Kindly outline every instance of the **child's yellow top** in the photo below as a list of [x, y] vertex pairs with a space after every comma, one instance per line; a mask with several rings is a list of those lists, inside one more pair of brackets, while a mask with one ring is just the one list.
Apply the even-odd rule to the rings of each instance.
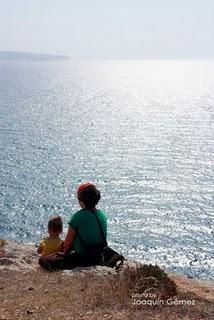
[[44, 256], [55, 253], [62, 251], [64, 241], [59, 238], [60, 237], [55, 238], [51, 238], [47, 237], [48, 238], [43, 238], [41, 242], [40, 243], [39, 247], [41, 255]]

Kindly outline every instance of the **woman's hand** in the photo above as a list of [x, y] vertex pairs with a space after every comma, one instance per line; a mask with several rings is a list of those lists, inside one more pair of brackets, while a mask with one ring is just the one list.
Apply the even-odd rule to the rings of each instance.
[[64, 243], [64, 253], [65, 253], [71, 248], [76, 232], [73, 228], [69, 227]]

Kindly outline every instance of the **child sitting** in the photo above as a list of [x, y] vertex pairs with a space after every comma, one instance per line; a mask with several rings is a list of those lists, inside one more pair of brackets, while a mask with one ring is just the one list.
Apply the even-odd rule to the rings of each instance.
[[64, 244], [63, 240], [60, 239], [59, 235], [62, 233], [63, 229], [63, 225], [62, 220], [60, 216], [55, 216], [50, 219], [48, 223], [48, 230], [49, 236], [45, 238], [43, 238], [39, 245], [37, 252], [43, 256], [45, 256], [59, 252], [63, 252], [64, 250]]

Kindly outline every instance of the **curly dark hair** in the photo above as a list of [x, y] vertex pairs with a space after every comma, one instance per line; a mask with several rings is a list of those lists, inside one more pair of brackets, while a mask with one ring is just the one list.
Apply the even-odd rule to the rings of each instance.
[[78, 200], [83, 202], [85, 206], [86, 209], [94, 209], [95, 207], [98, 203], [101, 198], [101, 196], [100, 191], [93, 185], [91, 184], [87, 186], [80, 191], [78, 193]]

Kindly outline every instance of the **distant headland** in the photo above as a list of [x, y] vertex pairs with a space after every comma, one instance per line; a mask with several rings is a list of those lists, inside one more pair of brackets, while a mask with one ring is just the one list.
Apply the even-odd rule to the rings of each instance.
[[60, 55], [40, 54], [30, 53], [23, 52], [7, 51], [6, 51], [0, 51], [0, 61], [51, 61], [68, 60], [70, 59], [68, 56]]

